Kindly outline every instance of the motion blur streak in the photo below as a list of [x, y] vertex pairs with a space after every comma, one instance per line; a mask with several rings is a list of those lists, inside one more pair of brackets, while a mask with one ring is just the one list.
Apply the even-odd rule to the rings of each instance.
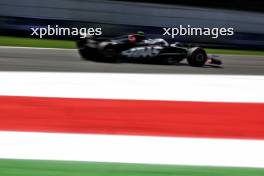
[[264, 129], [262, 124], [264, 124], [264, 104], [250, 103], [217, 103], [195, 102], [165, 101], [122, 100], [88, 99], [44, 98], [34, 97], [0, 97], [0, 112], [2, 117], [7, 117], [0, 119], [0, 130], [5, 131], [26, 131], [49, 132], [81, 133], [104, 134], [114, 134], [158, 136], [178, 136], [199, 137], [222, 138], [239, 138], [264, 139]]

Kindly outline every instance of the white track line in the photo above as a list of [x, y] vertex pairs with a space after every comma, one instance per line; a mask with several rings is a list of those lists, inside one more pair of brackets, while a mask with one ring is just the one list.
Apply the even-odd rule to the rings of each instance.
[[242, 167], [264, 167], [264, 141], [248, 140], [239, 140], [184, 138], [156, 137], [121, 136], [103, 135], [62, 134], [49, 133], [13, 132], [0, 132], [0, 158], [19, 159], [57, 160], [89, 161], [104, 162], [135, 163], [162, 164], [185, 165], [229, 166]]
[[50, 97], [90, 98], [117, 99], [131, 99], [154, 100], [167, 100], [190, 101], [223, 102], [253, 102], [264, 103], [264, 76], [236, 76], [214, 75], [183, 75], [179, 74], [175, 75], [169, 74], [132, 74], [88, 73], [75, 73], [21, 72], [0, 72], [0, 95], [27, 96]]

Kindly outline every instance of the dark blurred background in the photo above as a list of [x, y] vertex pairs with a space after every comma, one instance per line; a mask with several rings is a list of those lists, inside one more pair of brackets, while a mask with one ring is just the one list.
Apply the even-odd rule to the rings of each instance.
[[[202, 7], [206, 7], [217, 8], [222, 9], [220, 8], [227, 9], [243, 10], [252, 11], [256, 11], [263, 12], [264, 10], [264, 1], [260, 0], [173, 0], [175, 1], [169, 0], [131, 0], [131, 2], [142, 2], [157, 3], [183, 5], [193, 6]], [[118, 1], [124, 1], [122, 0], [115, 0]], [[128, 1], [130, 0], [126, 0]]]
[[[260, 0], [224, 0], [220, 1], [200, 0], [179, 0], [175, 1], [163, 0], [124, 1], [96, 0], [6, 0], [0, 0], [0, 35], [19, 36], [30, 37], [31, 32], [30, 27], [47, 27], [47, 25], [58, 25], [61, 27], [102, 27], [103, 33], [107, 37], [125, 34], [141, 30], [145, 32], [150, 37], [162, 37], [163, 32], [162, 27], [177, 27], [181, 25], [187, 26], [188, 24], [194, 27], [219, 27], [234, 28], [235, 32], [235, 36], [225, 36], [214, 39], [204, 36], [179, 36], [173, 40], [192, 43], [197, 43], [205, 47], [220, 48], [232, 48], [262, 50], [264, 49], [264, 1]], [[75, 39], [68, 36], [58, 36], [54, 38], [65, 39]]]

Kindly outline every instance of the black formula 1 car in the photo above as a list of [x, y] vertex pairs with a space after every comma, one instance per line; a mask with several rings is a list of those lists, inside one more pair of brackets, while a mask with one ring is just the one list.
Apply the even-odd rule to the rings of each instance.
[[178, 43], [169, 44], [168, 42], [163, 39], [145, 39], [143, 35], [131, 34], [132, 35], [122, 36], [110, 39], [97, 38], [87, 37], [83, 39], [78, 41], [77, 44], [81, 57], [86, 60], [90, 60], [106, 62], [116, 62], [123, 59], [136, 61], [137, 62], [146, 62], [166, 64], [175, 64], [180, 62], [186, 58], [190, 66], [201, 67], [207, 64], [221, 65], [223, 63], [221, 61], [212, 57], [208, 56], [206, 52], [203, 48], [199, 47], [192, 47]]

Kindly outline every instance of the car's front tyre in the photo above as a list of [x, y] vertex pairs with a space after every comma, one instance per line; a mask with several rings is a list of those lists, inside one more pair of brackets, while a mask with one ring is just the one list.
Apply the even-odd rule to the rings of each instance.
[[195, 48], [190, 48], [188, 51], [187, 60], [189, 65], [192, 66], [196, 67], [200, 67], [204, 66], [208, 58], [205, 50], [199, 47], [193, 47]]

